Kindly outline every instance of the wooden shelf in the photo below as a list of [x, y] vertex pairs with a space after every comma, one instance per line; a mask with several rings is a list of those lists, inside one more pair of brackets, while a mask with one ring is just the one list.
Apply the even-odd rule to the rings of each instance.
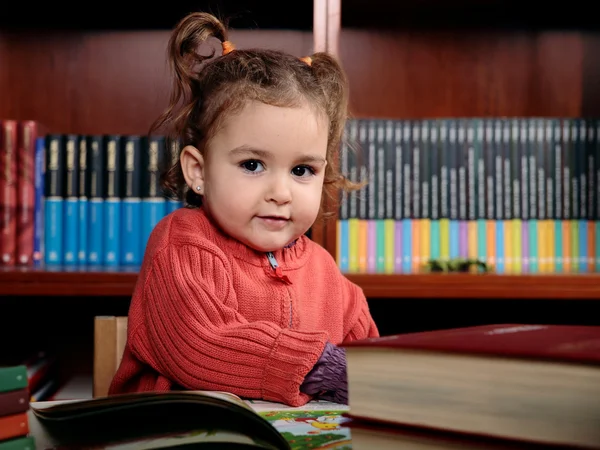
[[437, 274], [391, 275], [347, 274], [348, 278], [363, 288], [365, 295], [369, 298], [417, 298], [450, 299], [567, 299], [600, 300], [600, 274], [501, 275], [497, 274]]
[[[463, 274], [373, 275], [369, 274], [347, 274], [348, 278], [362, 287], [367, 298], [412, 298], [449, 299], [564, 299], [600, 300], [600, 274], [529, 275]], [[0, 268], [0, 296], [131, 296], [138, 276], [137, 267], [127, 268]]]
[[139, 268], [135, 267], [117, 268], [73, 268], [58, 267], [54, 268], [0, 268], [0, 296], [130, 296], [133, 292], [138, 275]]

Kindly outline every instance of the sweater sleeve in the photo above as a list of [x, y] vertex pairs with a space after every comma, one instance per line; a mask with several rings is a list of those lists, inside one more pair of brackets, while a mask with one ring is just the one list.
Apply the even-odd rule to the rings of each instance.
[[379, 333], [376, 325], [370, 313], [369, 307], [365, 296], [361, 288], [344, 277], [345, 293], [345, 299], [347, 302], [344, 324], [345, 323], [344, 342], [348, 342], [371, 337], [378, 337]]
[[237, 310], [237, 302], [230, 278], [231, 271], [226, 260], [207, 250], [188, 245], [177, 247], [169, 246], [155, 254], [152, 266], [145, 281], [142, 306], [131, 314], [138, 313], [142, 316], [137, 321], [143, 325], [133, 332], [132, 350], [137, 357], [174, 382], [189, 389], [225, 390], [244, 397], [258, 398], [300, 407], [311, 398], [299, 390], [301, 384], [320, 356], [328, 339], [327, 332], [302, 332], [281, 327], [274, 323], [266, 321], [248, 322]]

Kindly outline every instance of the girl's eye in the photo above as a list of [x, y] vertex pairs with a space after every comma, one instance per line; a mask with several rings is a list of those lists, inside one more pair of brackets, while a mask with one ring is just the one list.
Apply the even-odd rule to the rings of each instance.
[[301, 177], [305, 177], [310, 176], [315, 174], [315, 173], [314, 169], [309, 166], [303, 165], [299, 165], [301, 166], [297, 166], [292, 169], [292, 173], [296, 176]]
[[264, 168], [263, 164], [260, 162], [256, 160], [249, 160], [241, 163], [241, 167], [245, 169], [246, 171], [251, 172], [260, 172], [265, 169]]

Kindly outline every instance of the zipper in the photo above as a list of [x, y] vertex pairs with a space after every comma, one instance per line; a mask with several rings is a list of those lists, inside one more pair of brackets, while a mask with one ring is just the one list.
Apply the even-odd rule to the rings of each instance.
[[276, 277], [289, 284], [291, 284], [291, 282], [288, 277], [284, 274], [275, 257], [272, 252], [267, 252], [267, 257], [271, 266], [273, 269], [275, 273]]
[[[287, 284], [292, 284], [290, 279], [284, 274], [275, 257], [272, 252], [267, 252], [266, 255], [270, 264], [274, 271], [277, 278], [278, 278]], [[293, 311], [292, 298], [288, 289], [288, 293], [290, 301], [289, 322], [289, 328], [292, 328], [293, 318]]]

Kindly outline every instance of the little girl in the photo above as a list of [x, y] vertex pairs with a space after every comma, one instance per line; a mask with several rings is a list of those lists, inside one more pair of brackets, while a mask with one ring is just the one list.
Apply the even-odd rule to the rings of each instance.
[[[152, 129], [166, 128], [171, 138], [182, 143], [177, 163], [165, 174], [165, 188], [186, 201], [187, 206], [167, 216], [155, 228], [149, 240], [129, 311], [127, 344], [120, 367], [114, 377], [109, 393], [179, 389], [225, 390], [246, 397], [300, 406], [315, 398], [347, 403], [345, 352], [337, 344], [379, 335], [362, 291], [343, 276], [329, 253], [304, 235], [320, 214], [323, 193], [336, 195], [339, 188], [353, 188], [337, 170], [335, 162], [347, 115], [347, 81], [341, 68], [333, 58], [321, 52], [302, 59], [273, 50], [236, 50], [227, 39], [227, 30], [213, 15], [195, 12], [178, 23], [169, 42], [170, 61], [175, 77], [170, 106]], [[217, 50], [208, 55], [204, 48], [212, 40], [218, 42]]]

